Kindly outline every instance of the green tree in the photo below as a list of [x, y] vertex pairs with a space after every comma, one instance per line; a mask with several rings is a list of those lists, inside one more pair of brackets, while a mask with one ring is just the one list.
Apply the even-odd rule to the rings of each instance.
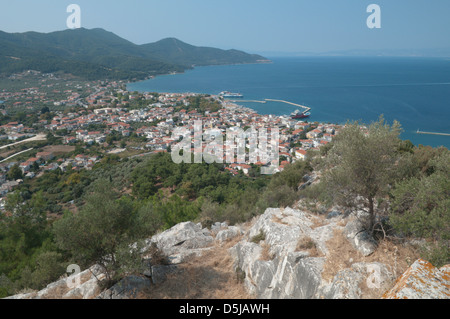
[[50, 111], [49, 107], [47, 106], [45, 106], [41, 108], [41, 114], [49, 113]]
[[[50, 237], [45, 212], [45, 200], [40, 192], [33, 194], [30, 200], [25, 201], [19, 191], [8, 194], [6, 202], [5, 209], [9, 214], [0, 214], [0, 274], [4, 274], [10, 280], [13, 285], [6, 290], [9, 294], [14, 293], [16, 288], [24, 288], [31, 284], [31, 279], [27, 280], [24, 279], [27, 273], [31, 276], [31, 272], [35, 265], [33, 259], [35, 255], [40, 253], [44, 244]], [[19, 281], [23, 281], [25, 285], [21, 285]]]
[[96, 191], [86, 198], [86, 203], [78, 214], [68, 215], [54, 223], [53, 228], [57, 245], [62, 249], [70, 253], [75, 261], [81, 266], [86, 268], [94, 264], [99, 264], [104, 268], [108, 279], [110, 280], [120, 272], [120, 263], [116, 258], [116, 253], [119, 248], [126, 244], [131, 244], [133, 236], [130, 232], [132, 228], [134, 218], [133, 209], [130, 201], [119, 199], [119, 195], [107, 180], [99, 180], [96, 185]]
[[348, 123], [335, 138], [332, 149], [328, 151], [328, 155], [325, 160], [327, 169], [324, 175], [326, 190], [334, 203], [354, 208], [360, 203], [368, 214], [367, 223], [367, 229], [373, 233], [376, 222], [376, 218], [378, 213], [376, 205], [377, 199], [383, 199], [388, 193], [390, 187], [397, 177], [397, 162], [399, 158], [398, 146], [400, 141], [399, 136], [401, 130], [399, 122], [394, 121], [392, 126], [388, 125], [382, 116], [379, 120], [368, 127], [366, 133], [358, 122]]
[[[62, 254], [52, 251], [48, 251], [42, 253], [38, 255], [35, 262], [36, 268], [31, 274], [31, 288], [38, 289], [51, 282], [56, 281], [59, 277], [65, 273], [65, 268], [62, 261]], [[22, 279], [24, 279], [24, 274], [22, 274]]]
[[23, 174], [21, 169], [20, 168], [18, 164], [15, 164], [15, 165], [11, 167], [7, 174], [7, 179], [10, 180], [14, 180], [21, 179], [23, 178]]
[[390, 217], [390, 222], [397, 231], [407, 236], [411, 236], [429, 239], [433, 242], [429, 259], [434, 265], [441, 266], [450, 263], [450, 251], [449, 247], [450, 235], [450, 151], [447, 150], [445, 153], [430, 161], [427, 165], [430, 169], [426, 171], [433, 171], [432, 175], [424, 175], [420, 177], [413, 177], [409, 179], [398, 183], [392, 193], [392, 203]]
[[157, 210], [151, 201], [147, 201], [140, 204], [137, 209], [136, 222], [134, 225], [133, 233], [136, 235], [136, 238], [148, 238], [152, 236], [159, 230], [162, 228], [164, 221], [164, 217], [161, 212]]
[[273, 188], [280, 187], [286, 185], [296, 191], [302, 182], [302, 178], [306, 174], [311, 171], [310, 164], [306, 161], [297, 161], [294, 163], [288, 164], [282, 172], [278, 173], [273, 176], [269, 185], [269, 188]]

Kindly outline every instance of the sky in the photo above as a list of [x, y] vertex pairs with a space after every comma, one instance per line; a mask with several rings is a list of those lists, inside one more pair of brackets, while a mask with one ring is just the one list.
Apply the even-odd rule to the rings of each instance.
[[[432, 50], [440, 48], [450, 48], [450, 0], [263, 0], [107, 0], [7, 0], [0, 0], [0, 30], [7, 32], [24, 32], [28, 31], [49, 32], [67, 29], [66, 21], [70, 14], [66, 10], [69, 4], [78, 4], [81, 10], [81, 28], [103, 28], [137, 44], [154, 42], [167, 37], [174, 37], [191, 44], [201, 46], [210, 46], [225, 49], [238, 49], [253, 53], [271, 53], [324, 52], [350, 50]], [[372, 12], [367, 13], [367, 7], [371, 4], [377, 4], [380, 9], [380, 28], [369, 28], [366, 21]]]

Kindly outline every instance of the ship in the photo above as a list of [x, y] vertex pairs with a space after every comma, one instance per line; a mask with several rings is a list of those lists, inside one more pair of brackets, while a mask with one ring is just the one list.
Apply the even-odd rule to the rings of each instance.
[[233, 93], [228, 91], [224, 91], [219, 94], [219, 95], [225, 98], [243, 98], [243, 95], [239, 93]]
[[301, 112], [298, 110], [297, 110], [291, 114], [291, 118], [294, 119], [302, 119], [307, 118], [311, 115], [310, 112]]

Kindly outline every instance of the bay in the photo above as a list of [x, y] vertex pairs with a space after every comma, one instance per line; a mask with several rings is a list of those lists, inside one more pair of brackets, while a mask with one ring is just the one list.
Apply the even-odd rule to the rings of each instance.
[[[444, 146], [450, 149], [450, 136], [416, 134], [417, 130], [432, 132], [450, 133], [450, 59], [429, 58], [381, 57], [290, 57], [288, 58], [270, 58], [274, 63], [264, 64], [250, 64], [198, 67], [181, 74], [159, 76], [149, 80], [128, 84], [128, 91], [151, 92], [169, 92], [180, 93], [189, 92], [215, 94], [225, 91], [239, 92], [244, 95], [243, 100], [254, 100], [277, 99], [305, 105], [311, 108], [311, 116], [309, 121], [344, 124], [348, 120], [359, 120], [367, 124], [377, 120], [381, 114], [391, 124], [394, 119], [401, 123], [403, 130], [401, 137], [410, 140], [416, 145]], [[240, 102], [240, 104], [253, 109], [261, 114], [288, 115], [299, 107], [277, 102], [258, 103]]]

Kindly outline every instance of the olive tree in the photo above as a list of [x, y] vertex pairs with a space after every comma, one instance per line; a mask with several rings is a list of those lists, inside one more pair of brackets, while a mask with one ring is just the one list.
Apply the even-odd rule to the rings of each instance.
[[398, 175], [396, 170], [400, 156], [398, 148], [400, 142], [399, 135], [401, 131], [400, 123], [394, 121], [393, 125], [388, 125], [382, 116], [368, 127], [362, 126], [357, 122], [348, 123], [339, 133], [335, 139], [332, 148], [325, 159], [325, 167], [324, 179], [326, 191], [334, 203], [353, 208], [359, 208], [367, 212], [367, 230], [374, 232], [377, 214], [377, 200], [385, 198], [390, 188]]
[[133, 236], [130, 232], [132, 228], [134, 218], [132, 206], [130, 202], [125, 200], [119, 199], [119, 194], [112, 189], [111, 184], [106, 179], [96, 185], [96, 191], [88, 197], [86, 203], [78, 214], [70, 214], [54, 223], [53, 227], [57, 244], [62, 249], [70, 253], [74, 261], [84, 267], [88, 267], [95, 263], [100, 265], [105, 269], [108, 279], [120, 269], [120, 262], [117, 258], [116, 253], [123, 247], [132, 243]]

